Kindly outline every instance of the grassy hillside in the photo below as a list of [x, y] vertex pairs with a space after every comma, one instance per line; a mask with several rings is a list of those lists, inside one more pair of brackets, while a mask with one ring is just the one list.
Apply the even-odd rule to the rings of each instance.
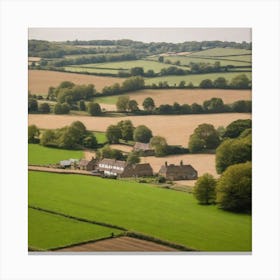
[[114, 233], [114, 236], [122, 232], [119, 230], [101, 226], [79, 221], [36, 210], [29, 208], [28, 211], [28, 246], [35, 249], [47, 250], [88, 241], [91, 241], [111, 236], [111, 233]]
[[218, 209], [214, 206], [199, 206], [192, 195], [170, 190], [162, 189], [143, 184], [118, 180], [112, 180], [76, 175], [65, 175], [36, 172], [29, 172], [29, 205], [36, 206], [79, 217], [120, 226], [135, 231], [204, 251], [251, 251], [251, 216], [230, 213]]
[[191, 56], [193, 55], [200, 56], [215, 56], [219, 57], [223, 56], [242, 55], [247, 55], [253, 53], [251, 52], [253, 51], [244, 49], [226, 48], [210, 48], [212, 49], [207, 49], [205, 50], [192, 53]]
[[[147, 79], [145, 79], [145, 84], [148, 85], [152, 85], [153, 83], [157, 84], [160, 82], [167, 81], [170, 87], [171, 86], [178, 85], [181, 81], [185, 81], [186, 83], [187, 84], [191, 82], [192, 82], [194, 86], [199, 86], [200, 82], [205, 79], [209, 79], [214, 80], [218, 78], [219, 77], [223, 77], [229, 81], [234, 77], [238, 75], [238, 73], [230, 72], [232, 73], [217, 73], [199, 74], [180, 76], [166, 76]], [[242, 74], [246, 74], [249, 79], [251, 79], [252, 73], [250, 72], [242, 72]]]
[[83, 157], [83, 151], [80, 150], [78, 151], [59, 149], [45, 147], [38, 144], [28, 144], [28, 164], [37, 164], [41, 165], [48, 164], [53, 164], [58, 163], [62, 160], [71, 159], [69, 158], [79, 159]]
[[[120, 70], [128, 70], [134, 67], [142, 67], [145, 71], [150, 70], [154, 70], [154, 72], [159, 73], [162, 68], [169, 67], [166, 64], [154, 61], [140, 60], [135, 60], [131, 61], [127, 61], [113, 62], [101, 63], [89, 64], [79, 65], [79, 68], [92, 68], [97, 70], [101, 72], [101, 71], [105, 71], [110, 69], [119, 71]], [[187, 69], [189, 69], [185, 67], [181, 67], [179, 68]]]

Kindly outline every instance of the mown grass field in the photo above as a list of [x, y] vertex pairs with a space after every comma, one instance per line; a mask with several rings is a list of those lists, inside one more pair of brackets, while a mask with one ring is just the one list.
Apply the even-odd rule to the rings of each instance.
[[[166, 76], [153, 78], [149, 78], [145, 79], [145, 84], [148, 85], [157, 84], [164, 81], [168, 82], [169, 86], [177, 86], [181, 81], [185, 81], [186, 83], [187, 84], [191, 82], [192, 82], [194, 86], [199, 86], [199, 85], [202, 80], [209, 79], [214, 80], [218, 78], [219, 77], [223, 77], [227, 80], [229, 81], [236, 76], [240, 74], [239, 73], [233, 72], [229, 72], [227, 73], [214, 73], [200, 74], [196, 74], [181, 76]], [[242, 74], [245, 74], [250, 80], [252, 77], [252, 73], [250, 72], [242, 72]]]
[[[219, 64], [222, 66], [232, 65], [237, 67], [242, 66], [250, 66], [251, 64], [250, 62], [242, 61], [235, 61], [235, 58], [232, 58], [232, 60], [228, 59], [228, 57], [209, 57], [183, 56], [177, 56], [171, 55], [173, 56], [165, 56], [164, 59], [165, 61], [169, 60], [172, 63], [178, 62], [179, 60], [181, 65], [190, 65], [190, 63], [206, 63], [213, 64], [217, 61], [221, 63]], [[148, 59], [156, 60], [159, 58], [157, 57], [153, 57]], [[168, 66], [172, 66], [173, 65], [166, 64], [168, 68]]]
[[[129, 70], [134, 67], [142, 67], [145, 71], [149, 70], [153, 70], [156, 73], [160, 72], [161, 69], [169, 66], [166, 64], [155, 61], [143, 60], [134, 60], [130, 61], [110, 62], [103, 63], [87, 64], [79, 65], [79, 68], [84, 68], [87, 70], [91, 68], [96, 70], [93, 71], [97, 71], [107, 73], [106, 70], [109, 71], [114, 70], [118, 72], [120, 70]], [[179, 66], [179, 67], [184, 69], [188, 69], [189, 68]]]
[[[135, 231], [180, 244], [202, 251], [251, 251], [251, 216], [231, 213], [220, 210], [213, 206], [200, 206], [191, 195], [185, 193], [153, 187], [133, 182], [128, 182], [76, 175], [65, 175], [37, 172], [29, 172], [29, 205], [43, 208], [74, 216], [107, 223], [124, 227], [131, 231]], [[53, 239], [49, 234], [42, 232], [42, 237]]]
[[201, 50], [203, 51], [194, 52], [191, 54], [189, 55], [204, 56], [215, 56], [219, 57], [223, 56], [242, 55], [249, 55], [253, 53], [251, 52], [253, 51], [244, 49], [226, 48], [210, 48], [212, 49]]
[[54, 164], [58, 163], [62, 160], [66, 160], [71, 158], [76, 159], [81, 159], [83, 156], [83, 151], [68, 150], [51, 148], [42, 146], [38, 144], [28, 144], [28, 164], [39, 164], [37, 165]]
[[72, 219], [56, 215], [33, 209], [29, 208], [28, 211], [28, 246], [34, 249], [44, 250], [48, 250], [69, 245], [76, 244], [83, 242], [97, 240], [103, 238], [110, 237], [112, 232], [115, 235], [120, 234], [122, 231], [115, 229], [79, 221]]
[[120, 70], [110, 69], [103, 69], [97, 68], [85, 67], [81, 67], [81, 65], [76, 66], [72, 65], [74, 66], [65, 67], [63, 68], [67, 71], [75, 73], [77, 72], [80, 73], [80, 72], [83, 73], [99, 74], [112, 74], [117, 75], [119, 71]]
[[104, 132], [94, 132], [96, 131], [93, 132], [96, 138], [98, 143], [102, 144], [107, 142], [108, 140], [106, 136], [106, 133]]

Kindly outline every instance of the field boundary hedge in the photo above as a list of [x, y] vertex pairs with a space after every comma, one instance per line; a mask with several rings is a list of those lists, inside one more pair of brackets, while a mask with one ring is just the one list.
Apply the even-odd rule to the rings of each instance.
[[144, 235], [145, 234], [134, 232], [128, 231], [123, 234], [126, 236], [138, 239], [149, 241], [162, 245], [168, 246], [181, 251], [198, 251], [198, 250], [188, 247], [178, 244], [163, 240], [152, 236]]
[[76, 220], [82, 222], [84, 222], [89, 223], [106, 227], [120, 230], [127, 231], [128, 231], [126, 228], [115, 225], [109, 224], [107, 223], [90, 220], [83, 218], [77, 217], [67, 214], [57, 212], [52, 210], [46, 209], [40, 207], [29, 205], [28, 204], [28, 208], [29, 208], [40, 211], [55, 215], [60, 216], [71, 219]]

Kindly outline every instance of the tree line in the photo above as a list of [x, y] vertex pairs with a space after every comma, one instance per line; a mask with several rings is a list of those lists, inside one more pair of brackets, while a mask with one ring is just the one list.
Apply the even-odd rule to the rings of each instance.
[[180, 105], [180, 104], [174, 101], [173, 105], [167, 104], [161, 104], [160, 106], [156, 107], [154, 100], [150, 97], [145, 98], [142, 104], [144, 110], [139, 110], [139, 105], [137, 101], [132, 99], [128, 96], [120, 96], [116, 103], [117, 110], [120, 112], [130, 112], [136, 114], [146, 114], [163, 115], [174, 114], [178, 115], [183, 114], [200, 114], [219, 113], [236, 112], [240, 113], [243, 112], [250, 113], [252, 110], [252, 102], [249, 100], [240, 100], [236, 101], [231, 104], [224, 104], [222, 98], [212, 98], [209, 100], [204, 101], [202, 105], [196, 103], [190, 104], [184, 104]]
[[216, 170], [221, 176], [218, 180], [208, 173], [202, 175], [197, 181], [194, 188], [194, 195], [200, 204], [217, 204], [221, 209], [240, 212], [251, 212], [252, 186], [252, 125], [251, 120], [237, 120], [228, 125], [226, 129], [218, 131], [211, 124], [203, 124], [198, 126], [190, 137], [189, 144], [189, 148], [191, 152], [198, 152], [198, 150], [193, 151], [194, 147], [200, 151], [210, 148], [216, 148]]

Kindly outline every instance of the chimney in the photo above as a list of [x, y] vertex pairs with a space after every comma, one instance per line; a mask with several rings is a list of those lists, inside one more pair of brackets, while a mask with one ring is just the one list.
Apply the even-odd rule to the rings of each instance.
[[167, 161], [165, 161], [165, 165], [167, 168], [168, 164]]
[[183, 160], [181, 160], [180, 163], [181, 166], [183, 166]]

